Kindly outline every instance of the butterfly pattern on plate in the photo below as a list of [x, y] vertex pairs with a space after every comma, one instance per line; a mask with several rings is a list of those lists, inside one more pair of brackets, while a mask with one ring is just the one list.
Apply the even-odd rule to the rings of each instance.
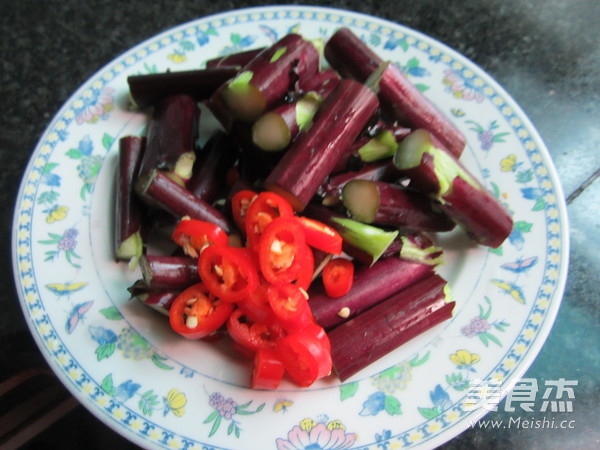
[[286, 398], [279, 398], [275, 403], [273, 407], [273, 412], [280, 412], [285, 413], [294, 403], [294, 401]]
[[74, 331], [77, 326], [84, 318], [86, 314], [91, 308], [94, 302], [93, 299], [85, 302], [79, 303], [74, 306], [69, 314], [68, 314], [66, 323], [65, 328], [68, 334], [70, 334]]
[[499, 279], [492, 279], [491, 283], [500, 289], [501, 292], [508, 295], [521, 304], [525, 304], [526, 302], [524, 294], [522, 287], [519, 286], [513, 282], [508, 281]]
[[69, 209], [66, 205], [58, 205], [58, 204], [48, 209], [43, 211], [43, 212], [47, 213], [46, 222], [50, 224], [59, 221], [64, 220], [67, 216]]
[[492, 285], [493, 284], [501, 290], [501, 292], [508, 295], [520, 303], [525, 304], [526, 302], [523, 287], [517, 284], [518, 278], [520, 274], [527, 272], [538, 263], [538, 256], [532, 256], [524, 259], [520, 258], [511, 262], [501, 264], [500, 267], [505, 270], [514, 273], [516, 276], [514, 281], [495, 279], [491, 280]]
[[539, 258], [536, 256], [532, 256], [524, 259], [520, 258], [515, 261], [507, 263], [503, 263], [500, 267], [504, 269], [512, 272], [518, 274], [523, 273], [528, 271], [537, 264]]
[[524, 163], [520, 162], [517, 162], [517, 158], [516, 154], [512, 153], [502, 159], [500, 163], [502, 172], [514, 172]]
[[68, 297], [73, 294], [85, 288], [88, 284], [88, 282], [84, 281], [83, 282], [69, 283], [71, 282], [59, 283], [49, 283], [44, 286], [59, 297]]

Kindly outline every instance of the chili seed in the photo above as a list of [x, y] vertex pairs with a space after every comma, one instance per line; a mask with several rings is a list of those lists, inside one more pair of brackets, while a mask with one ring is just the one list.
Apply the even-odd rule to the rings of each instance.
[[214, 267], [214, 272], [218, 275], [216, 276], [222, 277], [223, 275], [223, 270], [220, 266], [215, 264]]
[[280, 254], [282, 253], [282, 244], [280, 240], [276, 239], [274, 239], [271, 245], [271, 247], [270, 249], [273, 253]]
[[188, 328], [192, 329], [198, 326], [198, 319], [196, 316], [190, 315], [192, 316], [188, 316], [185, 323]]
[[348, 318], [350, 314], [350, 308], [348, 307], [344, 307], [339, 310], [337, 314], [337, 315], [342, 318]]

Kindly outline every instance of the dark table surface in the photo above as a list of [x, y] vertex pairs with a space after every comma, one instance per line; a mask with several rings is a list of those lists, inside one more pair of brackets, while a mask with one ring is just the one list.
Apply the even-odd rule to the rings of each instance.
[[[593, 0], [425, 0], [413, 1], [335, 0], [313, 4], [348, 9], [378, 16], [411, 27], [441, 41], [465, 55], [494, 77], [522, 107], [544, 139], [556, 166], [568, 204], [571, 243], [569, 276], [562, 306], [550, 336], [525, 376], [542, 380], [578, 380], [572, 412], [568, 416], [575, 428], [557, 429], [471, 429], [443, 446], [450, 448], [600, 448], [599, 405], [600, 397], [600, 360], [598, 351], [600, 314], [600, 247], [598, 243], [600, 192], [600, 35], [600, 2]], [[183, 1], [101, 0], [91, 3], [69, 0], [0, 2], [0, 99], [0, 203], [5, 211], [0, 218], [1, 247], [0, 268], [0, 381], [28, 367], [47, 367], [27, 329], [14, 287], [10, 248], [12, 213], [21, 177], [35, 145], [56, 111], [95, 71], [132, 46], [170, 27], [210, 14], [255, 5], [246, 1]], [[28, 448], [128, 448], [132, 445], [78, 406], [28, 443]], [[491, 419], [508, 419], [511, 414], [500, 410], [487, 416]], [[545, 413], [533, 412], [531, 419], [543, 419]]]

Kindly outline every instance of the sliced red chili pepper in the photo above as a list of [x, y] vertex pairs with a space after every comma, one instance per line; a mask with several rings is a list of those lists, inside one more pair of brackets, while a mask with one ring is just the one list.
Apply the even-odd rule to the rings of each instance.
[[177, 225], [172, 233], [171, 237], [174, 242], [181, 246], [186, 254], [193, 257], [198, 257], [201, 251], [207, 246], [211, 244], [215, 244], [228, 245], [229, 237], [225, 231], [217, 225], [209, 222], [193, 219], [183, 218]]
[[249, 190], [242, 190], [235, 193], [232, 198], [231, 201], [232, 214], [235, 222], [239, 230], [244, 234], [246, 233], [245, 227], [246, 217], [247, 212], [250, 205], [255, 198], [258, 194], [256, 192]]
[[276, 352], [271, 350], [259, 349], [255, 355], [251, 386], [254, 389], [277, 389], [284, 375], [284, 366]]
[[268, 291], [268, 300], [274, 314], [283, 328], [287, 331], [295, 331], [303, 329], [308, 325], [315, 322], [308, 302], [308, 294], [300, 287], [295, 284], [282, 282], [278, 282], [269, 286]]
[[297, 257], [300, 262], [301, 260], [301, 268], [294, 282], [297, 285], [307, 291], [312, 283], [315, 269], [315, 263], [314, 254], [312, 250], [308, 245], [304, 245], [304, 247], [299, 250]]
[[268, 297], [269, 284], [260, 284], [249, 297], [239, 302], [238, 301], [238, 306], [250, 320], [254, 322], [267, 323], [267, 324], [275, 322], [276, 318], [269, 304]]
[[324, 328], [319, 325], [315, 322], [307, 325], [302, 331], [311, 334], [317, 338], [321, 343], [327, 352], [331, 352], [331, 346], [329, 338]]
[[268, 282], [273, 283], [279, 281], [284, 281], [291, 282], [296, 278], [302, 267], [303, 262], [301, 258], [305, 253], [299, 251], [306, 246], [304, 235], [301, 228], [295, 220], [291, 217], [279, 217], [272, 220], [265, 228], [258, 242], [257, 250], [261, 273]]
[[244, 249], [216, 244], [207, 247], [200, 255], [198, 265], [199, 274], [207, 289], [215, 296], [225, 301], [232, 302], [239, 301], [250, 296], [257, 286], [259, 281], [257, 267]]
[[301, 216], [296, 216], [296, 219], [300, 224], [303, 229], [306, 239], [306, 243], [310, 246], [328, 253], [337, 255], [341, 254], [343, 239], [339, 232], [331, 227], [319, 221]]
[[257, 244], [262, 233], [269, 223], [274, 219], [278, 217], [284, 217], [293, 216], [293, 210], [289, 202], [279, 195], [272, 192], [261, 192], [252, 202], [248, 208], [245, 223], [245, 227], [248, 247], [253, 249]]
[[174, 301], [169, 312], [169, 317], [171, 328], [179, 334], [188, 339], [199, 339], [207, 337], [213, 333], [226, 323], [234, 308], [233, 304], [214, 298], [202, 283], [197, 283], [186, 289], [179, 294]]
[[260, 349], [275, 349], [278, 343], [285, 334], [282, 328], [273, 323], [269, 325], [258, 322], [252, 322], [241, 309], [237, 308], [231, 313], [227, 322], [227, 330], [232, 339], [241, 346], [249, 350], [254, 352]]
[[344, 295], [351, 289], [353, 283], [354, 273], [354, 265], [351, 260], [344, 258], [337, 258], [331, 260], [323, 267], [322, 278], [325, 290], [328, 296], [334, 298], [342, 297]]
[[307, 387], [311, 385], [317, 380], [329, 374], [332, 368], [332, 364], [331, 355], [322, 341], [310, 331], [305, 330], [301, 330], [287, 335], [278, 343], [278, 353], [285, 367], [286, 371], [290, 377], [298, 386]]

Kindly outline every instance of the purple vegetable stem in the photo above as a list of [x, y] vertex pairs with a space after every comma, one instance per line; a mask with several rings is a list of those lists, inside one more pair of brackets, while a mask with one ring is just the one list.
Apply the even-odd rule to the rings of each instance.
[[237, 74], [237, 69], [230, 67], [214, 69], [204, 69], [185, 71], [170, 71], [161, 73], [129, 76], [127, 80], [129, 85], [130, 94], [136, 105], [140, 108], [153, 106], [166, 97], [174, 95], [188, 95], [201, 102], [211, 96], [216, 89], [226, 81]]
[[338, 298], [332, 298], [328, 296], [320, 284], [311, 289], [309, 303], [316, 321], [325, 328], [329, 329], [366, 310], [379, 302], [427, 276], [433, 272], [430, 265], [407, 261], [396, 257], [382, 258], [370, 267], [363, 267], [355, 272], [352, 289], [345, 295]]
[[386, 300], [328, 332], [334, 369], [340, 380], [344, 381], [359, 371], [423, 332], [451, 317], [455, 302], [447, 302], [445, 289], [446, 281], [437, 275], [432, 274]]
[[200, 281], [197, 262], [196, 258], [172, 256], [144, 255], [140, 260], [140, 265], [144, 281], [148, 290], [182, 290]]
[[234, 164], [238, 155], [238, 148], [229, 135], [218, 131], [207, 143], [200, 153], [195, 163], [192, 177], [187, 184], [187, 189], [200, 199], [204, 200], [208, 203], [212, 203], [225, 186], [226, 176], [227, 172]]
[[376, 95], [364, 85], [352, 80], [342, 80], [337, 87], [325, 100], [314, 117], [312, 125], [300, 134], [265, 181], [265, 187], [282, 195], [289, 200], [296, 211], [302, 211], [309, 201], [317, 192], [319, 187], [331, 172], [346, 148], [350, 146], [375, 113], [379, 105]]
[[252, 49], [240, 52], [233, 53], [228, 55], [215, 58], [206, 61], [206, 68], [234, 68], [238, 70], [246, 65], [261, 52], [266, 48], [261, 47], [260, 48]]
[[[389, 64], [379, 83], [379, 96], [382, 102], [382, 107], [393, 119], [404, 123], [412, 128], [425, 128], [437, 137], [452, 154], [458, 157], [465, 148], [466, 140], [462, 134], [443, 113], [438, 110], [408, 79], [396, 65]], [[325, 56], [333, 68], [337, 69], [342, 76], [353, 78], [364, 83], [370, 75], [379, 68], [384, 61], [348, 28], [341, 28], [330, 38], [325, 47]]]
[[188, 216], [193, 219], [204, 220], [215, 224], [222, 228], [225, 232], [229, 232], [231, 227], [224, 214], [206, 202], [196, 197], [188, 190], [180, 185], [162, 171], [154, 170], [144, 177], [138, 179], [138, 192], [151, 204], [165, 210], [177, 218]]
[[200, 112], [196, 100], [186, 95], [177, 95], [165, 98], [155, 107], [153, 115], [148, 126], [148, 132], [146, 150], [140, 166], [139, 175], [144, 175], [155, 169], [165, 170], [174, 173], [186, 182], [191, 174], [191, 169], [195, 158], [196, 142], [198, 138]]
[[140, 162], [142, 158], [146, 143], [145, 137], [127, 136], [119, 139], [119, 155], [117, 169], [117, 186], [115, 192], [114, 243], [114, 251], [117, 260], [124, 261], [135, 255], [123, 255], [121, 245], [129, 238], [136, 233], [142, 233], [142, 223], [141, 219], [142, 215], [143, 207], [139, 199], [134, 193], [134, 179], [139, 169]]

